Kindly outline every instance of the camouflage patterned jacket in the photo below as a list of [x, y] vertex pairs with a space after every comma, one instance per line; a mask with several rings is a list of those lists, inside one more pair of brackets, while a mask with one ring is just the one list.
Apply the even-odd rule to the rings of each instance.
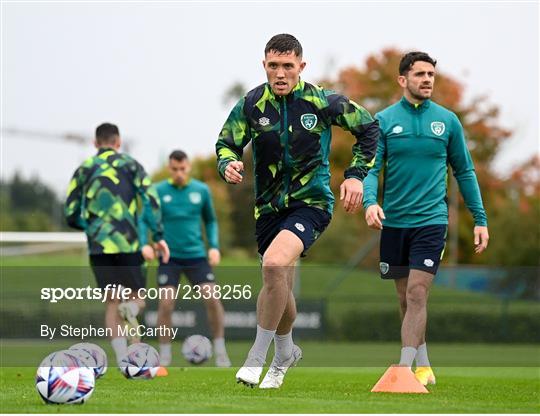
[[74, 228], [84, 230], [87, 235], [90, 254], [134, 253], [140, 250], [137, 222], [137, 195], [141, 195], [142, 201], [152, 208], [153, 218], [149, 225], [153, 232], [154, 242], [163, 239], [160, 204], [158, 195], [154, 188], [150, 186], [151, 182], [144, 169], [138, 162], [129, 156], [108, 148], [101, 148], [96, 155], [89, 158], [76, 170], [70, 183], [65, 204], [65, 215], [68, 225]]
[[261, 215], [285, 209], [308, 205], [320, 208], [332, 214], [334, 199], [330, 186], [329, 154], [331, 137], [331, 126], [336, 125], [352, 133], [357, 139], [352, 148], [352, 161], [344, 174], [345, 178], [356, 178], [362, 181], [373, 163], [379, 134], [378, 123], [366, 110], [346, 97], [305, 82], [301, 80], [287, 97], [275, 96], [267, 82], [250, 91], [234, 107], [221, 131], [216, 146], [219, 172], [223, 179], [226, 166], [232, 161], [242, 160], [243, 148], [251, 141], [253, 148], [255, 183], [255, 219]]

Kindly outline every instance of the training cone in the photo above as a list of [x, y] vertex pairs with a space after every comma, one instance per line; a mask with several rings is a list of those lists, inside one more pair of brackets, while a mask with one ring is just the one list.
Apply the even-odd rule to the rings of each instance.
[[168, 371], [166, 367], [160, 366], [156, 374], [157, 377], [163, 377], [168, 376]]
[[416, 378], [414, 374], [409, 367], [405, 366], [393, 365], [386, 370], [386, 371], [372, 389], [371, 392], [405, 393], [430, 393]]

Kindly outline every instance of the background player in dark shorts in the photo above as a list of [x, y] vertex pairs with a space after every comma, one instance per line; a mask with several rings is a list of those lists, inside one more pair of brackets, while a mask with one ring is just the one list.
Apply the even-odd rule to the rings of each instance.
[[[219, 264], [220, 260], [218, 224], [209, 187], [204, 183], [190, 177], [191, 164], [185, 152], [176, 149], [170, 154], [168, 164], [169, 178], [156, 184], [155, 187], [160, 199], [165, 239], [171, 249], [171, 258], [167, 264], [160, 263], [158, 274], [158, 286], [177, 290], [181, 274], [185, 274], [191, 284], [200, 286], [213, 338], [215, 364], [219, 367], [227, 367], [231, 365], [225, 346], [224, 313], [223, 305], [219, 296], [209, 296], [216, 289], [214, 276], [211, 267]], [[158, 308], [158, 326], [172, 327], [172, 314], [175, 307], [175, 299], [165, 296], [160, 296]], [[172, 359], [171, 337], [166, 333], [159, 336], [160, 358], [162, 367], [168, 366]], [[154, 250], [146, 242], [148, 219], [146, 215], [151, 210], [146, 208], [139, 225], [139, 232], [144, 243], [143, 252], [145, 259], [150, 260], [154, 258]], [[202, 233], [203, 224], [206, 233], [207, 249]], [[163, 368], [161, 374], [167, 373]]]
[[[137, 227], [137, 210], [133, 210], [139, 196], [151, 209], [151, 228], [157, 249], [163, 252], [164, 261], [168, 261], [169, 253], [167, 245], [163, 238], [159, 200], [155, 191], [150, 188], [151, 181], [142, 166], [134, 159], [126, 154], [118, 152], [121, 144], [120, 134], [117, 126], [109, 123], [104, 123], [97, 127], [95, 137], [95, 145], [98, 150], [97, 154], [87, 159], [75, 172], [70, 183], [64, 209], [67, 222], [70, 227], [85, 231], [87, 235], [90, 263], [98, 284], [102, 288], [109, 284], [117, 284], [134, 289], [145, 287], [145, 278], [141, 267], [142, 263], [141, 248]], [[116, 354], [118, 363], [127, 351], [127, 339], [119, 334], [118, 328], [124, 325], [138, 326], [137, 315], [145, 306], [145, 300], [138, 298], [135, 289], [131, 300], [121, 303], [119, 299], [106, 299], [105, 325], [112, 333], [111, 344]], [[135, 336], [131, 341], [138, 341]]]

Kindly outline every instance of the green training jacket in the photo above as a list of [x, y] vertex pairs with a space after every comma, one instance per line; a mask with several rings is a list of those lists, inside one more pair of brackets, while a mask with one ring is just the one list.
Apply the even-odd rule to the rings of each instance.
[[[155, 185], [160, 201], [164, 232], [164, 238], [170, 249], [171, 257], [182, 259], [207, 258], [207, 253], [202, 234], [202, 224], [204, 224], [207, 242], [209, 247], [219, 249], [218, 226], [216, 215], [213, 207], [211, 194], [208, 186], [204, 183], [195, 179], [190, 179], [185, 186], [179, 187], [170, 180], [161, 181]], [[151, 218], [151, 210], [145, 205], [143, 213], [139, 220], [139, 232], [141, 236], [141, 244], [147, 244], [147, 234], [149, 222]]]
[[405, 228], [439, 224], [448, 224], [447, 187], [448, 164], [451, 167], [467, 206], [474, 218], [475, 225], [486, 226], [487, 220], [472, 160], [466, 144], [463, 128], [455, 114], [430, 100], [416, 106], [404, 98], [375, 115], [380, 124], [380, 136], [375, 163], [364, 182], [364, 209], [377, 203], [378, 179], [380, 171], [384, 167], [382, 206], [386, 218], [382, 224], [391, 227]]
[[132, 253], [140, 251], [137, 217], [137, 194], [151, 209], [150, 224], [155, 242], [163, 239], [159, 198], [155, 190], [151, 188], [151, 181], [141, 165], [133, 158], [109, 148], [101, 148], [96, 155], [89, 158], [76, 170], [69, 185], [64, 210], [68, 225], [86, 232], [90, 254], [103, 254]]
[[285, 209], [303, 206], [313, 206], [327, 211], [332, 215], [334, 200], [330, 187], [329, 155], [331, 138], [331, 126], [338, 126], [352, 133], [357, 141], [352, 147], [352, 160], [345, 172], [345, 178], [355, 178], [363, 180], [374, 160], [378, 136], [378, 124], [366, 110], [346, 97], [301, 80], [286, 97], [275, 96], [267, 82], [250, 91], [234, 107], [220, 133], [216, 146], [219, 173], [223, 177], [228, 162], [241, 160], [244, 147], [251, 141], [253, 149], [255, 186], [255, 219], [261, 215], [278, 212]]

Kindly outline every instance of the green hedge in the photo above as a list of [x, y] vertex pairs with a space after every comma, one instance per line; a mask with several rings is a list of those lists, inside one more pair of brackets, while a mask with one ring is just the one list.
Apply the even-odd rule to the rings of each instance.
[[[429, 312], [426, 338], [431, 341], [452, 342], [499, 342], [536, 343], [540, 342], [540, 313], [534, 309], [527, 311], [511, 311], [503, 314], [500, 309], [481, 311], [473, 309], [469, 311], [463, 310], [453, 311], [449, 309], [437, 309]], [[351, 310], [338, 322], [328, 323], [333, 338], [343, 339], [353, 341], [400, 341], [400, 321], [399, 316], [395, 309], [390, 310], [378, 310], [373, 312], [356, 310]]]

